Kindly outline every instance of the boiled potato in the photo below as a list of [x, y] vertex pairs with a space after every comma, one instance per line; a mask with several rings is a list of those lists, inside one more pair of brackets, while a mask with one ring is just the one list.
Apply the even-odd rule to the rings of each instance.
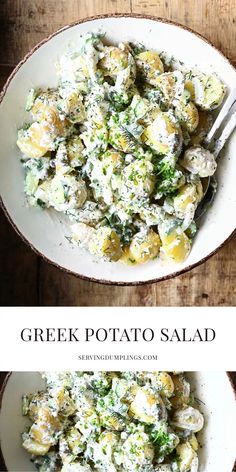
[[58, 408], [58, 412], [64, 417], [72, 416], [76, 409], [75, 404], [71, 397], [70, 396], [68, 391], [63, 387], [59, 389], [55, 395], [55, 403], [56, 401]]
[[109, 430], [120, 431], [124, 430], [124, 423], [123, 419], [117, 416], [112, 414], [108, 411], [101, 411], [99, 414], [100, 420], [103, 427]]
[[222, 103], [225, 93], [225, 87], [223, 83], [219, 80], [217, 76], [204, 74], [203, 73], [195, 76], [191, 79], [193, 85], [194, 91], [194, 102], [200, 107], [205, 110], [212, 110], [218, 107]]
[[70, 74], [72, 70], [73, 71], [77, 80], [80, 81], [85, 79], [89, 79], [90, 75], [89, 66], [85, 56], [81, 55], [78, 55], [71, 60], [71, 66], [68, 62], [68, 69]]
[[58, 96], [56, 92], [52, 90], [49, 90], [44, 92], [39, 93], [37, 97], [33, 102], [32, 107], [31, 105], [30, 111], [34, 120], [34, 121], [38, 121], [38, 122], [46, 120], [46, 121], [54, 119], [56, 114], [58, 119], [58, 112], [56, 107], [56, 103], [58, 98]]
[[39, 123], [35, 122], [26, 130], [19, 130], [18, 134], [17, 145], [23, 154], [24, 154], [28, 157], [35, 158], [39, 158], [45, 155], [47, 151], [54, 148], [54, 144], [50, 134], [50, 126], [46, 123]]
[[119, 72], [128, 67], [128, 52], [118, 47], [108, 46], [109, 47], [105, 47], [103, 52], [104, 56], [98, 63], [98, 67], [101, 68], [105, 76], [116, 77]]
[[213, 118], [211, 113], [204, 110], [198, 109], [198, 114], [199, 120], [198, 125], [194, 132], [191, 136], [190, 143], [193, 145], [197, 145], [201, 144], [211, 128], [213, 123]]
[[56, 174], [51, 181], [50, 190], [50, 204], [58, 211], [63, 211], [68, 210], [71, 208], [78, 208], [82, 207], [87, 197], [87, 192], [85, 183], [80, 177], [76, 178], [75, 176], [71, 175], [65, 175], [61, 176]]
[[130, 386], [126, 379], [120, 379], [115, 377], [112, 381], [112, 390], [118, 398], [125, 398], [127, 395]]
[[191, 78], [186, 78], [184, 85], [184, 91], [187, 92], [190, 98], [190, 100], [194, 102], [195, 98], [195, 90], [194, 85]]
[[177, 448], [178, 459], [179, 471], [182, 472], [187, 472], [191, 470], [190, 468], [193, 461], [196, 456], [196, 454], [189, 442], [185, 442], [178, 445]]
[[179, 408], [183, 406], [188, 404], [190, 400], [190, 383], [185, 380], [184, 376], [180, 374], [181, 375], [174, 375], [172, 376], [172, 380], [174, 384], [174, 395], [171, 399], [171, 403], [174, 408]]
[[199, 117], [197, 108], [196, 107], [193, 102], [185, 103], [181, 100], [177, 105], [175, 109], [175, 114], [180, 121], [182, 126], [190, 133], [193, 133], [196, 129], [198, 125], [199, 121]]
[[57, 105], [60, 112], [72, 123], [79, 123], [85, 120], [86, 116], [85, 109], [84, 105], [82, 101], [82, 97], [75, 91], [70, 91], [70, 93], [66, 93], [64, 97], [59, 100], [58, 99]]
[[161, 74], [156, 80], [155, 86], [160, 90], [163, 95], [166, 105], [170, 106], [175, 104], [176, 100], [181, 99], [183, 94], [184, 88], [184, 78], [183, 74], [179, 71], [175, 71], [173, 72], [169, 72]]
[[153, 386], [162, 392], [168, 398], [172, 396], [174, 392], [174, 384], [172, 379], [170, 375], [166, 372], [155, 372], [151, 378], [151, 382]]
[[116, 231], [106, 226], [99, 228], [95, 230], [91, 239], [88, 244], [90, 252], [95, 255], [106, 258], [109, 260], [116, 261], [120, 258], [122, 254], [119, 235], [118, 237]]
[[195, 452], [198, 450], [199, 445], [196, 437], [195, 434], [191, 434], [193, 435], [189, 438], [189, 442], [191, 446]]
[[65, 135], [67, 130], [67, 124], [66, 120], [61, 120], [59, 116], [59, 112], [56, 105], [56, 101], [57, 97], [55, 92], [48, 91], [38, 96], [31, 107], [31, 113], [35, 122], [27, 129], [19, 131], [18, 136], [17, 144], [20, 149], [26, 156], [34, 158], [42, 157], [48, 150], [55, 150], [55, 141], [57, 137]]
[[137, 264], [136, 260], [132, 258], [132, 256], [130, 252], [129, 246], [126, 246], [122, 248], [122, 255], [119, 261], [125, 264], [129, 265], [133, 265]]
[[204, 148], [200, 146], [195, 146], [186, 150], [183, 156], [179, 161], [182, 167], [183, 167], [193, 174], [199, 175], [201, 177], [206, 177], [211, 176], [216, 172], [217, 164], [214, 156], [211, 152]]
[[149, 391], [144, 387], [137, 387], [135, 396], [130, 406], [129, 413], [131, 416], [145, 423], [150, 424], [154, 424], [162, 418], [162, 413], [164, 409], [163, 401], [160, 396]]
[[183, 186], [178, 190], [178, 194], [173, 198], [173, 205], [175, 212], [176, 216], [179, 218], [184, 218], [186, 214], [186, 212], [190, 211], [191, 208], [196, 208], [197, 204], [201, 201], [203, 194], [202, 185], [200, 179], [197, 185], [193, 184], [186, 184]]
[[191, 248], [191, 241], [184, 232], [178, 233], [174, 228], [170, 233], [166, 233], [164, 229], [164, 232], [160, 226], [159, 228], [159, 232], [162, 244], [162, 250], [166, 256], [166, 257], [171, 259], [175, 262], [181, 263], [186, 259], [190, 252]]
[[158, 76], [164, 72], [164, 69], [163, 64], [159, 56], [156, 52], [150, 51], [148, 51], [150, 50], [139, 53], [136, 57], [136, 59], [138, 71], [142, 77], [143, 77], [146, 82], [154, 86], [156, 85], [157, 80]]
[[37, 97], [31, 109], [31, 113], [34, 121], [41, 123], [48, 123], [51, 131], [51, 135], [56, 137], [56, 136], [60, 135], [60, 136], [64, 134], [66, 130], [67, 121], [65, 119], [61, 119], [59, 115], [59, 111], [57, 107], [58, 103], [58, 95], [52, 91], [47, 92], [43, 93]]
[[150, 260], [155, 258], [158, 254], [160, 249], [160, 239], [157, 233], [156, 234], [151, 228], [147, 233], [141, 232], [137, 233], [133, 238], [130, 245], [129, 250], [129, 257], [133, 260], [138, 263], [144, 263]]
[[38, 443], [47, 445], [51, 445], [55, 444], [55, 433], [60, 431], [61, 426], [60, 422], [50, 411], [47, 407], [42, 407], [38, 410], [38, 414], [35, 423], [31, 427], [30, 432], [30, 436]]
[[83, 223], [77, 223], [72, 225], [71, 230], [72, 228], [72, 241], [82, 247], [88, 248], [89, 244], [89, 243], [93, 237], [95, 232], [95, 229], [87, 224]]
[[51, 446], [50, 444], [42, 444], [28, 437], [23, 441], [22, 446], [31, 454], [35, 455], [39, 455], [39, 456], [47, 454]]
[[180, 153], [182, 145], [182, 135], [181, 128], [172, 115], [168, 112], [162, 112], [160, 111], [157, 115], [155, 119], [152, 124], [147, 127], [142, 136], [143, 142], [151, 147], [155, 151], [159, 153], [164, 155], [173, 154], [177, 155]]
[[172, 424], [176, 427], [182, 429], [191, 431], [195, 433], [200, 431], [203, 427], [204, 423], [204, 418], [200, 411], [190, 406], [187, 406], [180, 409], [176, 410], [173, 416], [172, 420]]

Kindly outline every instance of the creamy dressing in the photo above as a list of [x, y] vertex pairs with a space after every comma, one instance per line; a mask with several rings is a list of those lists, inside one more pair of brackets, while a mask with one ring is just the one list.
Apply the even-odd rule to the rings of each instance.
[[[161, 251], [174, 261], [181, 262], [187, 257], [191, 243], [195, 212], [200, 199], [188, 197], [184, 194], [186, 183], [191, 182], [197, 192], [203, 178], [214, 175], [216, 168], [215, 157], [201, 145], [207, 131], [200, 121], [210, 122], [204, 115], [220, 105], [224, 97], [225, 87], [215, 75], [207, 75], [197, 71], [189, 71], [183, 67], [179, 70], [174, 61], [168, 61], [163, 55], [122, 42], [117, 46], [106, 46], [101, 35], [87, 34], [81, 41], [81, 45], [61, 56], [57, 64], [58, 88], [42, 90], [30, 90], [26, 108], [31, 114], [34, 122], [19, 131], [17, 143], [22, 153], [25, 172], [25, 191], [29, 205], [52, 208], [67, 215], [72, 233], [71, 241], [78, 246], [88, 249], [95, 257], [115, 261], [142, 263], [157, 257]], [[183, 232], [186, 244], [182, 246], [179, 239], [167, 238], [162, 229], [170, 224], [179, 234]], [[148, 236], [148, 248], [143, 246], [139, 255], [135, 238], [140, 229]], [[154, 248], [160, 234], [160, 251]], [[175, 204], [175, 198], [183, 195], [178, 201], [178, 209]], [[143, 259], [142, 254], [150, 255]]]
[[31, 419], [30, 429], [22, 435], [23, 446], [32, 456], [32, 461], [40, 472], [93, 472], [198, 472], [197, 440], [195, 434], [203, 428], [203, 416], [195, 407], [189, 384], [182, 373], [162, 372], [46, 372], [41, 374], [47, 383], [45, 391], [30, 394], [23, 396], [23, 414]]

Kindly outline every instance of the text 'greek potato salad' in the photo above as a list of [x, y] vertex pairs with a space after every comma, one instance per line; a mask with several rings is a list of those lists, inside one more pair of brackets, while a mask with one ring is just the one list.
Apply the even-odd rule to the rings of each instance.
[[54, 209], [67, 215], [71, 226], [71, 241], [78, 246], [88, 249], [93, 255], [106, 260], [125, 262], [131, 264], [144, 263], [160, 256], [180, 263], [188, 256], [197, 227], [194, 218], [196, 209], [203, 197], [203, 187], [204, 179], [215, 174], [216, 164], [213, 154], [201, 145], [212, 124], [212, 111], [222, 103], [226, 88], [216, 76], [177, 67], [175, 61], [166, 59], [165, 55], [146, 49], [140, 44], [121, 43], [118, 47], [105, 45], [102, 34], [87, 34], [81, 41], [80, 49], [72, 50], [61, 57], [57, 65], [58, 87], [53, 89], [30, 89], [25, 109], [30, 112], [33, 122], [24, 126], [18, 133], [17, 144], [23, 154], [22, 160], [25, 171], [25, 192], [30, 205]]
[[46, 390], [23, 396], [23, 414], [30, 418], [31, 424], [28, 432], [23, 433], [23, 446], [32, 456], [31, 460], [40, 472], [93, 472], [198, 472], [198, 441], [195, 434], [203, 428], [204, 420], [194, 401], [190, 386], [183, 373], [151, 372], [50, 372], [42, 374], [46, 381]]

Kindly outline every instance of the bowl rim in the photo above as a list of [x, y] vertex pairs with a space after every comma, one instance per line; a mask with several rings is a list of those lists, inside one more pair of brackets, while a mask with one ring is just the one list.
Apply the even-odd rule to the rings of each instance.
[[[224, 55], [222, 51], [200, 33], [187, 26], [175, 21], [153, 15], [133, 13], [109, 13], [107, 14], [102, 14], [81, 18], [60, 28], [35, 45], [22, 59], [13, 70], [5, 83], [0, 94], [0, 106], [7, 92], [8, 88], [18, 71], [23, 65], [38, 49], [60, 33], [80, 24], [87, 23], [94, 20], [114, 18], [127, 18], [146, 19], [175, 26], [181, 29], [185, 30], [198, 37], [218, 52], [223, 58], [233, 69], [236, 73], [236, 69], [231, 61]], [[139, 286], [156, 283], [174, 278], [187, 272], [201, 265], [218, 252], [236, 233], [236, 226], [228, 237], [211, 252], [208, 255], [194, 263], [189, 265], [182, 269], [174, 271], [170, 274], [153, 279], [136, 281], [115, 281], [103, 279], [99, 279], [94, 277], [84, 275], [64, 267], [43, 254], [24, 236], [12, 219], [0, 195], [0, 206], [11, 225], [24, 243], [30, 247], [34, 252], [46, 262], [70, 275], [72, 275], [80, 279], [101, 284], [119, 286]]]
[[[0, 388], [0, 412], [1, 414], [2, 406], [2, 402], [5, 390], [8, 382], [11, 376], [15, 372], [11, 371], [10, 372], [6, 372], [6, 375]], [[231, 376], [232, 372], [229, 371], [225, 371], [226, 377], [233, 391], [235, 399], [236, 401], [236, 383], [235, 385]], [[8, 471], [3, 454], [1, 444], [1, 440], [0, 443], [0, 460], [2, 463], [3, 467], [5, 467], [5, 471], [7, 472], [11, 472], [12, 471]], [[236, 458], [233, 467], [232, 472], [234, 472], [236, 468]]]

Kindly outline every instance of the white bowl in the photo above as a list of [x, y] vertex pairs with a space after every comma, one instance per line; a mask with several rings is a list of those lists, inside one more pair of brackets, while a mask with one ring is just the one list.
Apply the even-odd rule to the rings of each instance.
[[56, 86], [55, 62], [67, 48], [69, 43], [80, 43], [80, 36], [89, 31], [105, 31], [108, 41], [115, 43], [122, 41], [140, 41], [148, 48], [163, 50], [181, 60], [190, 67], [197, 66], [203, 71], [216, 72], [226, 84], [229, 91], [236, 85], [236, 71], [226, 58], [214, 47], [197, 33], [166, 20], [156, 18], [133, 15], [117, 15], [113, 16], [103, 16], [82, 20], [59, 31], [34, 48], [17, 67], [12, 74], [3, 91], [0, 109], [0, 140], [1, 144], [0, 159], [0, 184], [3, 207], [14, 227], [24, 240], [41, 255], [54, 264], [81, 277], [105, 283], [134, 284], [157, 281], [183, 272], [202, 262], [216, 251], [232, 234], [235, 229], [236, 199], [235, 187], [236, 164], [235, 154], [236, 142], [236, 133], [233, 134], [224, 152], [218, 170], [219, 187], [213, 204], [202, 221], [200, 230], [194, 242], [192, 251], [187, 260], [180, 264], [163, 264], [158, 261], [132, 267], [120, 263], [96, 262], [90, 254], [72, 246], [64, 236], [71, 234], [63, 218], [54, 211], [44, 211], [38, 208], [26, 208], [23, 188], [23, 170], [20, 161], [20, 154], [16, 146], [17, 130], [28, 117], [23, 108], [28, 91], [32, 87]]
[[[201, 435], [198, 436], [202, 447], [199, 450], [199, 457], [200, 461], [199, 472], [232, 472], [235, 458], [235, 426], [236, 422], [235, 397], [233, 389], [229, 379], [225, 372], [197, 372], [187, 374], [196, 398], [200, 400], [199, 407], [205, 418], [205, 425]], [[8, 378], [2, 393], [2, 402], [0, 416], [0, 437], [2, 453], [8, 472], [34, 471], [35, 469], [30, 460], [30, 455], [21, 447], [21, 434], [29, 423], [21, 414], [21, 399], [23, 394], [37, 391], [44, 388], [44, 383], [41, 378], [40, 374], [33, 372], [14, 372]]]

